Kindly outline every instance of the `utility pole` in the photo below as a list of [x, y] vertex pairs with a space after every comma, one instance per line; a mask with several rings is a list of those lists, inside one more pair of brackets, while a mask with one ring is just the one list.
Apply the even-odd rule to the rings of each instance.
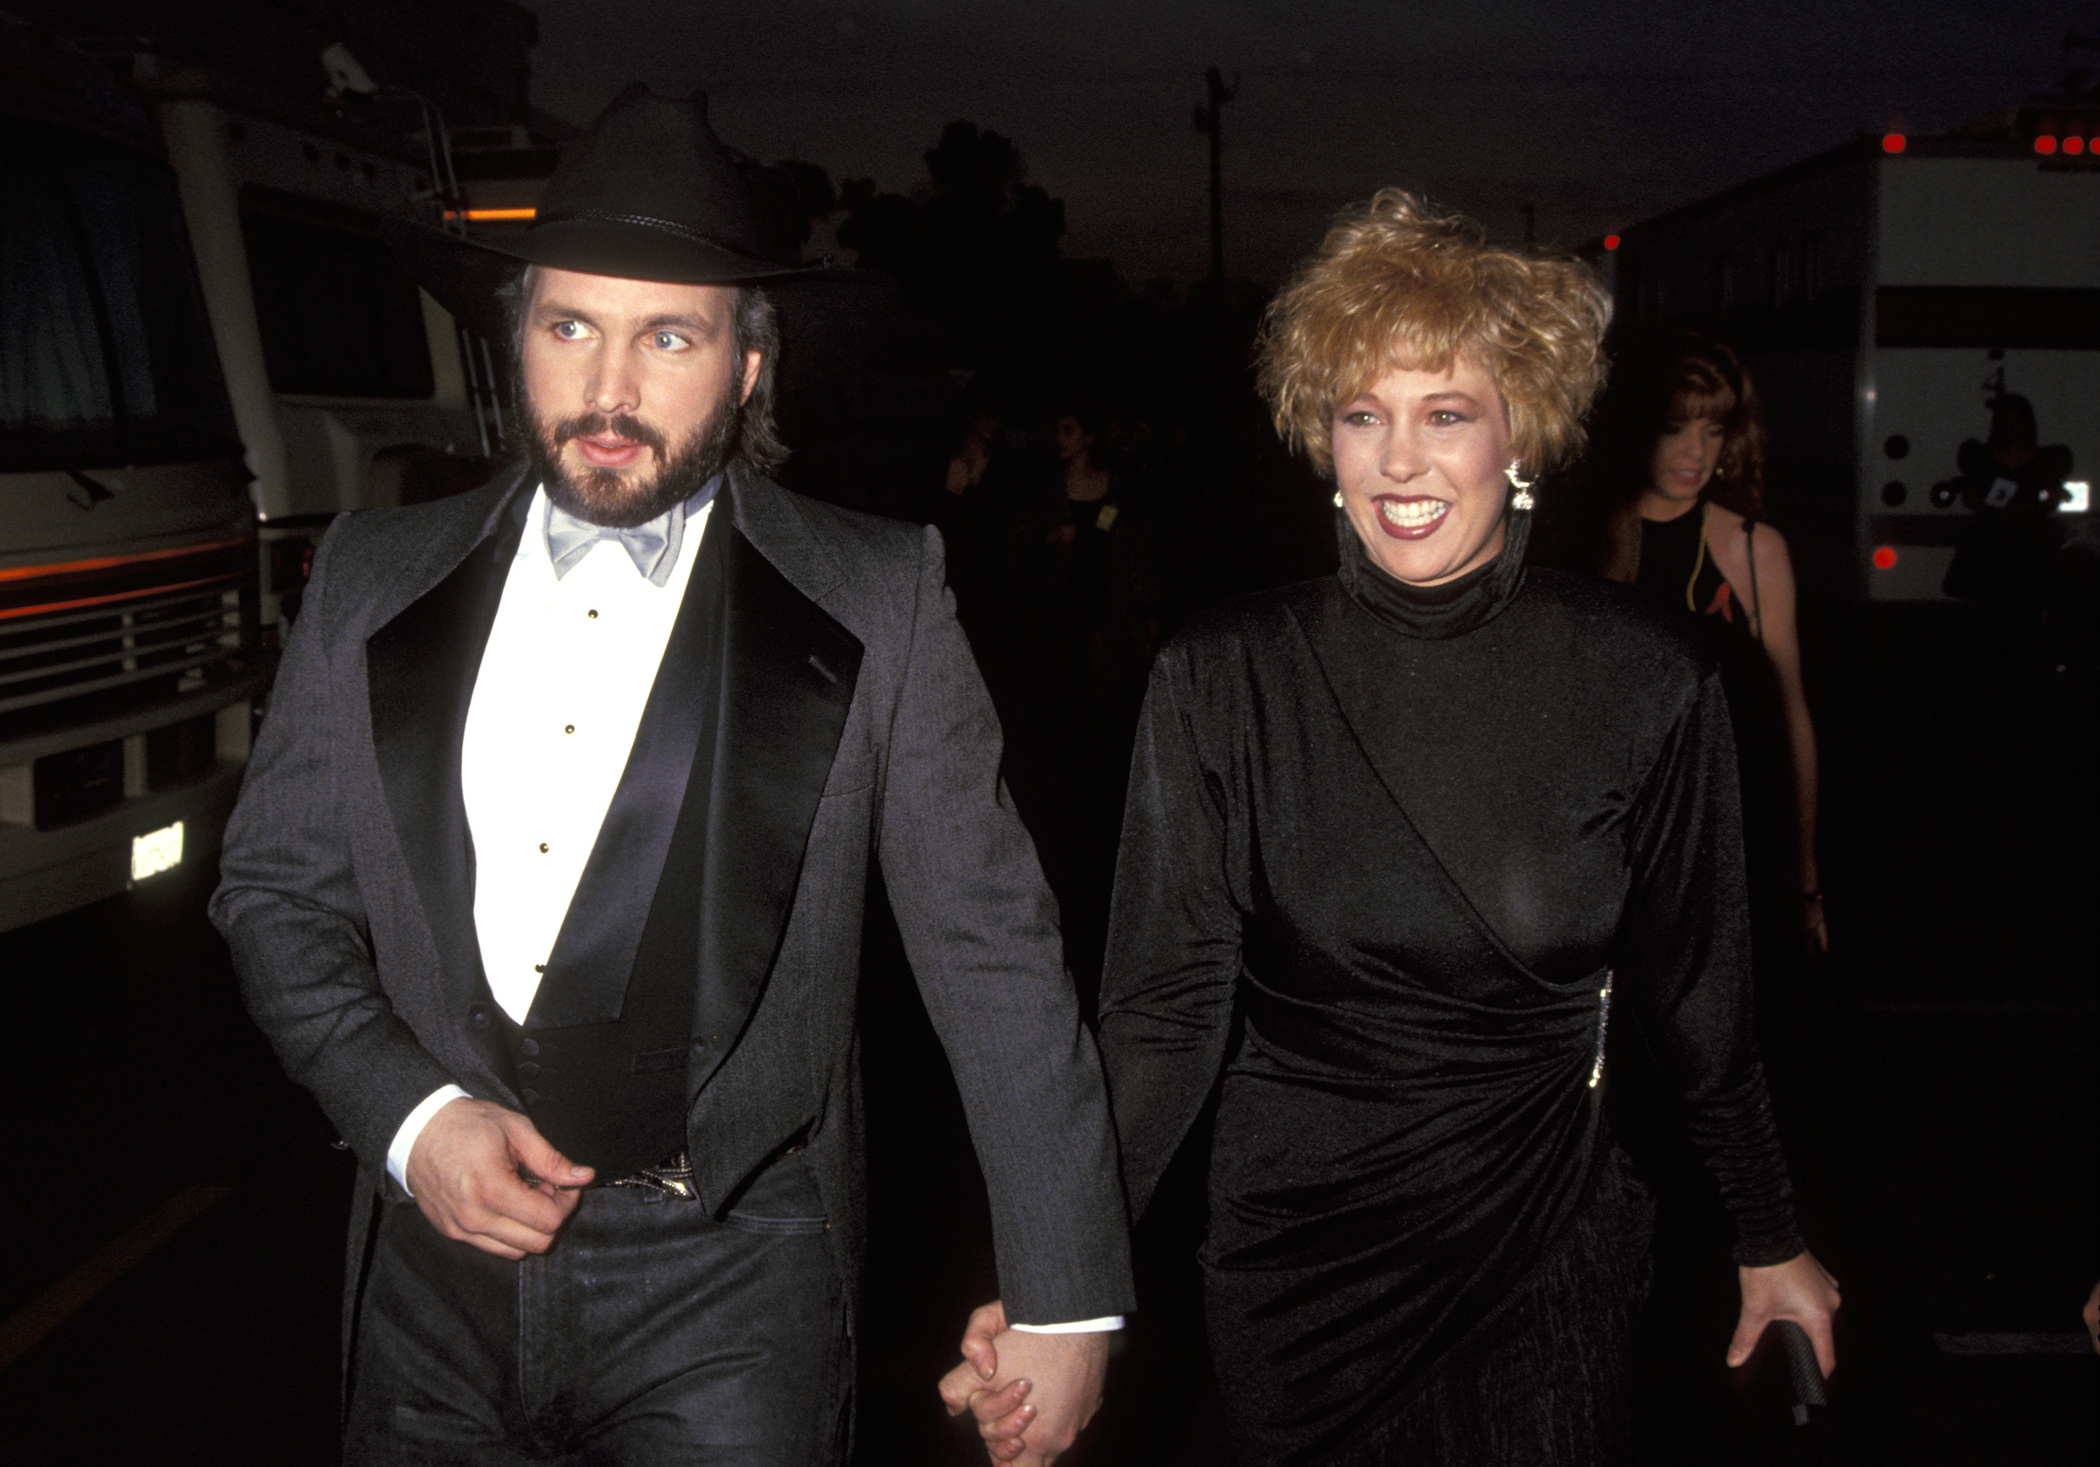
[[1221, 107], [1236, 96], [1236, 88], [1227, 88], [1218, 67], [1212, 65], [1206, 73], [1206, 100], [1195, 107], [1193, 120], [1196, 129], [1208, 135], [1209, 143], [1211, 276], [1213, 280], [1222, 282], [1224, 278], [1221, 149]]

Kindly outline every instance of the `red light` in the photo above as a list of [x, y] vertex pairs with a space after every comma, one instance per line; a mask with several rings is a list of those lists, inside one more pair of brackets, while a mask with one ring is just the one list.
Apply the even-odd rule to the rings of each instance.
[[1904, 134], [1891, 132], [1885, 135], [1882, 140], [1882, 146], [1885, 153], [1892, 154], [1899, 154], [1905, 151], [1907, 144], [1907, 140]]
[[2058, 145], [2056, 137], [2049, 135], [2038, 135], [2034, 140], [2034, 150], [2037, 154], [2048, 155], [2055, 153]]
[[1614, 234], [1607, 234], [1603, 240], [1603, 246], [1606, 251], [1616, 251], [1621, 243], [1621, 236]]
[[1872, 562], [1877, 569], [1886, 570], [1893, 568], [1897, 562], [1897, 553], [1893, 547], [1884, 545], [1873, 551]]
[[2074, 155], [2082, 153], [2085, 149], [2085, 140], [2075, 136], [2065, 138], [2062, 143], [2062, 149], [2065, 154]]

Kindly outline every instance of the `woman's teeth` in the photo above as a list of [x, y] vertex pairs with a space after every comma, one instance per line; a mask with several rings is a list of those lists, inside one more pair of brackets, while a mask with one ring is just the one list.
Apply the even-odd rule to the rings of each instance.
[[1405, 501], [1384, 499], [1379, 501], [1380, 514], [1389, 522], [1401, 528], [1411, 529], [1420, 528], [1434, 522], [1450, 509], [1449, 503], [1432, 499]]

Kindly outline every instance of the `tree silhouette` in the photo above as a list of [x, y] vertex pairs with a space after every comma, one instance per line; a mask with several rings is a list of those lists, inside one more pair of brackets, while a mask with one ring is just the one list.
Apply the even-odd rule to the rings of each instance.
[[923, 154], [927, 182], [910, 197], [878, 192], [871, 180], [848, 180], [839, 198], [847, 214], [837, 233], [840, 243], [857, 251], [860, 265], [894, 275], [902, 284], [907, 312], [937, 327], [949, 365], [982, 370], [1040, 353], [1055, 332], [1059, 286], [1059, 240], [1064, 231], [1063, 203], [1027, 181], [1023, 158], [1012, 140], [963, 119], [947, 124], [936, 146]]
[[740, 155], [738, 169], [761, 202], [761, 244], [766, 255], [784, 262], [798, 260], [812, 233], [814, 222], [833, 214], [839, 201], [827, 171], [817, 164], [784, 159], [767, 165]]

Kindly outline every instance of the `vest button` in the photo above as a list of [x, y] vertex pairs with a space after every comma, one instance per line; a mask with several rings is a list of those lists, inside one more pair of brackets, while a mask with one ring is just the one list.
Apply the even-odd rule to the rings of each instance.
[[523, 1054], [528, 1057], [535, 1057], [539, 1052], [539, 1046], [536, 1040], [526, 1038], [521, 1040], [520, 1047]]
[[535, 1061], [527, 1060], [519, 1065], [518, 1072], [521, 1079], [528, 1081], [535, 1080], [540, 1072], [540, 1067]]
[[528, 1087], [521, 1090], [520, 1094], [523, 1102], [528, 1106], [536, 1104], [540, 1098], [540, 1094], [535, 1089]]
[[470, 1027], [478, 1031], [486, 1031], [492, 1022], [488, 1004], [478, 1002], [471, 1005], [467, 1013], [467, 1020]]

